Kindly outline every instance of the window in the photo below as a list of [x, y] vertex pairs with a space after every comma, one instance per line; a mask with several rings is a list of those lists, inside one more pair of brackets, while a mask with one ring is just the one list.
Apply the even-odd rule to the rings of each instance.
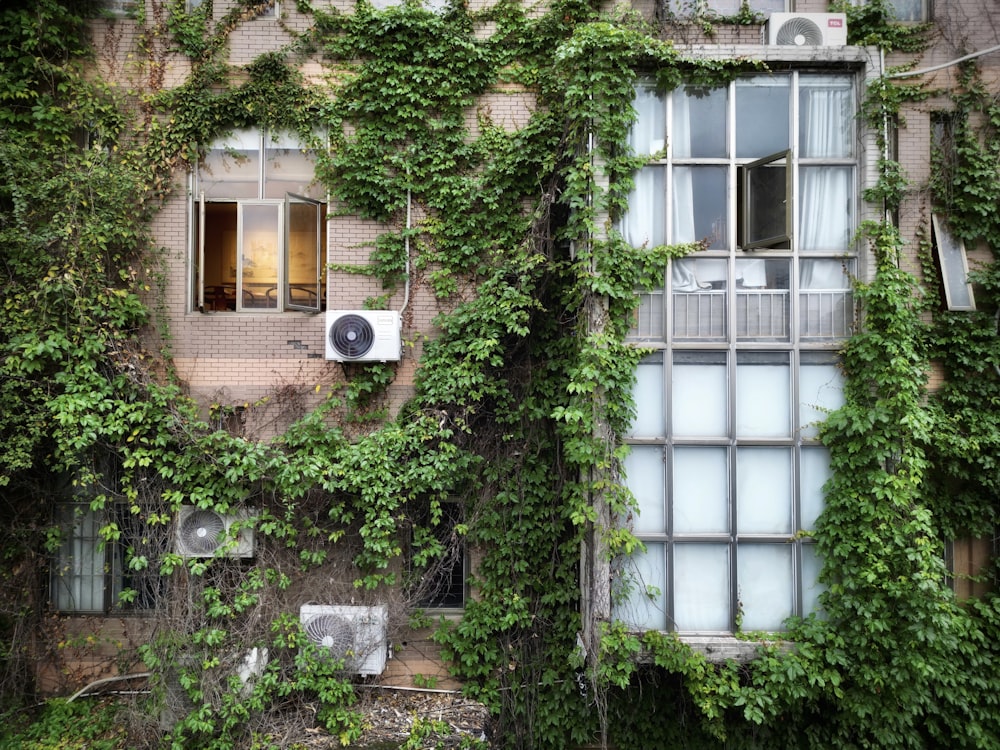
[[930, 0], [887, 0], [887, 4], [896, 20], [902, 22], [923, 22], [928, 21], [930, 17], [929, 8]]
[[[743, 0], [670, 0], [670, 5], [672, 12], [679, 16], [701, 15], [708, 12], [720, 16], [736, 16], [740, 13], [744, 4]], [[784, 12], [787, 8], [787, 0], [746, 0], [746, 4], [752, 12], [766, 14], [772, 12]]]
[[314, 177], [312, 152], [291, 134], [243, 130], [211, 145], [197, 170], [195, 195], [197, 204], [195, 220], [197, 257], [194, 272], [194, 306], [201, 311], [276, 312], [295, 310], [318, 312], [326, 305], [323, 293], [326, 206], [320, 201], [324, 194]]
[[822, 508], [822, 489], [829, 472], [827, 451], [817, 442], [817, 423], [843, 400], [836, 350], [855, 324], [850, 279], [855, 267], [851, 242], [856, 201], [855, 80], [849, 75], [793, 72], [742, 78], [718, 89], [682, 88], [668, 95], [640, 85], [635, 103], [640, 116], [631, 135], [633, 149], [652, 158], [639, 175], [621, 231], [634, 246], [701, 241], [706, 248], [665, 268], [662, 288], [642, 295], [629, 338], [655, 350], [638, 368], [635, 395], [638, 414], [627, 438], [626, 481], [638, 501], [639, 513], [627, 521], [647, 548], [625, 563], [617, 615], [636, 628], [712, 634], [748, 630], [780, 630], [786, 617], [811, 611], [817, 604], [819, 560], [809, 535]]
[[[165, 546], [164, 531], [160, 530], [158, 535], [123, 504], [112, 505], [104, 512], [92, 510], [88, 504], [66, 503], [57, 506], [55, 522], [60, 534], [60, 542], [51, 569], [51, 601], [57, 611], [89, 613], [148, 610], [154, 607], [163, 584], [157, 572], [161, 547]], [[119, 533], [117, 540], [106, 541], [100, 531], [112, 521], [116, 522]], [[138, 556], [145, 556], [149, 564], [141, 567], [132, 562]]]
[[115, 18], [134, 18], [138, 7], [138, 0], [101, 0], [99, 6], [105, 14]]
[[463, 516], [463, 507], [458, 501], [447, 501], [439, 503], [440, 517], [433, 519], [430, 503], [423, 504], [413, 521], [410, 556], [410, 592], [414, 599], [416, 606], [428, 609], [459, 609], [464, 608], [467, 576], [465, 540], [460, 528]]
[[968, 280], [968, 264], [966, 250], [963, 241], [952, 233], [944, 219], [937, 214], [932, 214], [932, 222], [934, 243], [941, 273], [947, 307], [950, 310], [976, 310], [972, 287]]

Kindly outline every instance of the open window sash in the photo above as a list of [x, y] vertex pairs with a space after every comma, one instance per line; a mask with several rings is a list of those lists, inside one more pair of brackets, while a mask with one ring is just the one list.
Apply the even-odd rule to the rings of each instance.
[[972, 287], [968, 280], [968, 264], [966, 250], [963, 241], [952, 233], [943, 217], [935, 213], [932, 217], [934, 235], [948, 310], [976, 310]]
[[291, 193], [285, 193], [285, 212], [284, 263], [286, 271], [283, 306], [287, 309], [318, 313], [321, 309], [322, 291], [322, 204], [318, 201]]
[[740, 167], [741, 214], [739, 223], [740, 233], [740, 246], [745, 250], [774, 247], [789, 244], [792, 235], [793, 199], [792, 189], [791, 150], [786, 150], [762, 158]]

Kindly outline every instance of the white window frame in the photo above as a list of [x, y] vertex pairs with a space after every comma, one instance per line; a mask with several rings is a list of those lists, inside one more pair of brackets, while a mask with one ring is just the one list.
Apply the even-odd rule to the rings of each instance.
[[934, 246], [936, 250], [948, 309], [956, 311], [971, 311], [976, 309], [973, 288], [968, 279], [969, 270], [966, 249], [963, 241], [951, 232], [943, 216], [933, 212], [932, 217], [932, 225], [934, 237]]
[[[314, 197], [286, 190], [281, 197], [268, 197], [275, 184], [284, 184], [288, 177], [279, 172], [269, 173], [270, 146], [274, 141], [271, 133], [262, 129], [236, 132], [210, 145], [194, 173], [192, 224], [195, 229], [193, 237], [192, 309], [202, 312], [227, 310], [268, 314], [297, 311], [316, 314], [325, 308], [323, 250], [326, 238], [325, 203]], [[252, 290], [246, 271], [249, 260], [244, 244], [247, 240], [244, 222], [246, 211], [254, 206], [275, 206], [278, 220], [273, 224], [276, 247], [274, 251], [275, 274], [272, 283]], [[233, 278], [226, 277], [209, 282], [206, 261], [209, 240], [206, 234], [210, 204], [231, 205], [235, 213], [235, 257], [230, 270]], [[302, 207], [307, 207], [312, 215], [307, 219], [314, 236], [314, 250], [304, 249], [300, 251], [307, 266], [315, 266], [310, 279], [291, 278], [290, 270], [293, 265], [293, 210], [299, 213]], [[228, 159], [236, 167], [240, 179], [230, 183], [223, 179], [210, 179], [211, 172], [204, 166], [210, 157], [219, 170]], [[255, 170], [240, 170], [239, 165], [242, 158], [256, 159]], [[216, 260], [222, 260], [223, 251], [216, 249]], [[298, 185], [308, 189], [316, 183], [314, 177], [308, 185]], [[307, 258], [313, 251], [316, 257], [310, 262]], [[210, 287], [213, 295], [206, 294]]]

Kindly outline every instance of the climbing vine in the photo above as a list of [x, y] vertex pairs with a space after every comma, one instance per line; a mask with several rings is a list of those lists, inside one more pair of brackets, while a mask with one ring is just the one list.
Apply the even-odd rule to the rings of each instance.
[[[55, 497], [76, 496], [94, 510], [127, 509], [100, 529], [109, 544], [121, 536], [129, 516], [163, 533], [185, 505], [246, 514], [262, 544], [252, 565], [223, 557], [188, 560], [146, 537], [127, 551], [129, 570], [160, 572], [160, 588], [121, 591], [121, 604], [158, 597], [157, 636], [123, 655], [120, 672], [141, 664], [158, 675], [149, 704], [172, 720], [166, 743], [174, 747], [275, 746], [268, 727], [281, 716], [312, 720], [346, 744], [357, 739], [363, 724], [344, 665], [312, 654], [289, 604], [331, 563], [346, 571], [334, 593], [394, 602], [393, 618], [404, 622], [418, 602], [407, 557], [431, 564], [449, 552], [432, 530], [447, 499], [463, 503], [459, 534], [480, 556], [464, 618], [437, 633], [455, 675], [495, 713], [499, 742], [510, 747], [562, 747], [600, 739], [624, 747], [992, 747], [1000, 743], [995, 664], [1000, 614], [992, 594], [959, 606], [949, 588], [942, 552], [945, 538], [992, 529], [997, 513], [1000, 379], [995, 317], [1000, 285], [995, 263], [976, 272], [982, 314], [937, 313], [931, 253], [923, 249], [923, 282], [900, 269], [903, 241], [889, 220], [862, 227], [877, 273], [855, 289], [864, 325], [844, 349], [845, 403], [822, 427], [833, 465], [825, 512], [813, 533], [825, 561], [823, 613], [792, 622], [787, 644], [763, 645], [753, 662], [712, 664], [671, 634], [634, 635], [617, 623], [583, 623], [579, 610], [581, 544], [600, 522], [597, 505], [626, 514], [633, 501], [618, 481], [638, 349], [624, 344], [637, 290], [658, 285], [665, 265], [699, 246], [632, 248], [615, 231], [641, 160], [627, 149], [636, 71], [648, 71], [668, 90], [685, 81], [719, 84], [759, 64], [687, 59], [632, 13], [603, 14], [583, 0], [559, 0], [537, 15], [512, 2], [474, 13], [454, 5], [438, 15], [412, 2], [381, 10], [362, 0], [351, 15], [297, 5], [312, 23], [282, 47], [236, 69], [227, 59], [231, 34], [270, 6], [247, 0], [215, 20], [208, 2], [189, 12], [183, 0], [158, 1], [140, 23], [149, 87], [138, 99], [86, 72], [85, 19], [53, 0], [2, 11], [0, 238], [5, 249], [0, 393], [11, 407], [0, 416], [3, 580], [0, 692], [10, 702], [35, 675], [28, 634], [39, 629], [65, 648], [36, 587], [61, 539], [51, 520]], [[193, 165], [199, 146], [246, 125], [289, 128], [316, 146], [318, 125], [329, 135], [316, 169], [338, 207], [386, 226], [364, 268], [341, 268], [376, 276], [390, 295], [409, 272], [424, 279], [445, 310], [423, 352], [413, 398], [391, 417], [379, 401], [395, 377], [392, 364], [360, 368], [307, 409], [291, 394], [275, 394], [291, 423], [268, 443], [218, 429], [225, 408], [205, 422], [153, 345], [169, 340], [155, 305], [159, 260], [148, 226], [178, 172]], [[963, 239], [997, 249], [997, 104], [970, 68], [953, 97], [958, 126], [931, 190]], [[902, 52], [920, 49], [922, 29], [889, 23], [886, 2], [846, 5], [853, 41]], [[481, 109], [472, 134], [470, 108], [500, 84], [527, 86], [539, 105], [521, 128], [503, 128]], [[874, 133], [926, 92], [885, 78], [871, 82], [863, 114]], [[891, 214], [907, 196], [905, 175], [887, 155], [867, 199]], [[159, 76], [166, 49], [187, 59], [191, 73], [171, 88]], [[235, 677], [235, 665], [250, 646], [268, 654], [250, 684]], [[158, 743], [158, 729], [133, 714], [126, 724], [132, 746]], [[603, 529], [611, 555], [629, 554], [639, 544], [626, 530]], [[928, 395], [930, 361], [943, 362], [948, 384]], [[306, 58], [336, 73], [320, 83], [299, 73]], [[582, 654], [578, 633], [594, 625], [598, 649]], [[57, 724], [74, 711], [53, 704], [42, 723]], [[401, 220], [410, 202], [422, 208], [415, 226]], [[756, 22], [746, 5], [736, 22]]]

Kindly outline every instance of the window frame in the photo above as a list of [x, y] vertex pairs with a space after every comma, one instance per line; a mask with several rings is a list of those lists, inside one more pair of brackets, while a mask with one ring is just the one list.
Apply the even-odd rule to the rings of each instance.
[[[743, 113], [762, 112], [769, 95], [736, 99], [754, 83], [752, 74], [727, 84], [724, 96], [679, 88], [666, 95], [644, 80], [636, 86], [642, 115], [629, 140], [637, 154], [649, 153], [648, 169], [663, 171], [637, 176], [633, 197], [641, 215], [633, 222], [627, 214], [621, 226], [623, 236], [635, 246], [696, 241], [711, 230], [708, 247], [669, 264], [659, 289], [640, 292], [640, 305], [628, 341], [655, 351], [640, 364], [637, 415], [644, 433], [633, 428], [623, 442], [646, 453], [635, 484], [625, 484], [646, 494], [638, 499], [642, 511], [663, 523], [639, 515], [623, 521], [648, 548], [634, 563], [631, 583], [655, 583], [652, 599], [628, 591], [630, 574], [622, 570], [625, 601], [645, 624], [677, 631], [685, 637], [724, 637], [740, 630], [781, 630], [777, 620], [816, 608], [819, 596], [817, 548], [804, 525], [812, 525], [822, 501], [821, 480], [828, 476], [828, 464], [814, 424], [843, 401], [836, 352], [852, 331], [854, 303], [850, 280], [860, 265], [854, 230], [858, 226], [863, 153], [858, 147], [856, 118], [861, 81], [854, 67], [838, 71], [805, 68], [780, 71], [788, 83], [762, 79], [762, 86], [787, 87], [787, 111], [779, 108], [771, 118], [788, 127], [786, 148], [756, 155], [752, 151], [785, 138], [737, 139]], [[677, 586], [687, 574], [677, 568], [677, 552], [708, 550], [726, 574], [727, 624], [677, 621]], [[741, 371], [743, 356], [766, 357], [769, 352], [784, 358], [785, 386], [766, 400], [784, 403], [786, 429], [737, 430], [737, 417], [755, 397], [745, 389], [755, 374]], [[692, 479], [675, 487], [678, 476], [709, 477], [678, 461], [722, 461], [727, 528], [676, 527], [678, 509], [696, 494]], [[748, 182], [755, 169], [768, 168], [785, 160], [785, 234], [747, 240], [746, 221], [751, 218]], [[787, 467], [788, 479], [772, 513], [789, 513], [779, 531], [739, 526], [741, 504], [765, 513], [754, 501], [766, 482], [738, 486], [758, 459]], [[784, 588], [776, 588], [742, 618], [741, 591], [747, 556], [785, 561]], [[713, 382], [711, 397], [674, 392], [681, 380], [676, 355], [722, 357], [721, 373], [692, 376], [700, 389]], [[687, 172], [703, 166], [725, 167], [725, 213], [714, 219], [724, 189], [691, 187]], [[710, 431], [682, 435], [674, 420], [678, 409], [690, 406], [701, 423], [715, 414], [726, 423]], [[725, 138], [697, 139], [694, 124], [715, 132], [724, 120]], [[818, 216], [843, 201], [840, 222]], [[685, 306], [693, 305], [695, 326], [682, 323]], [[753, 326], [744, 302], [761, 304]], [[700, 319], [718, 314], [718, 323], [702, 328]], [[660, 478], [654, 455], [662, 457], [662, 485], [648, 477]], [[725, 241], [715, 242], [715, 225], [724, 226]], [[621, 604], [616, 610], [627, 622], [629, 614]], [[778, 327], [764, 325], [777, 314]], [[651, 572], [664, 578], [643, 581]], [[676, 168], [687, 170], [677, 182]]]
[[[325, 308], [324, 282], [326, 269], [323, 256], [326, 242], [326, 200], [287, 189], [275, 197], [273, 193], [288, 183], [288, 176], [272, 168], [270, 163], [278, 151], [289, 146], [272, 146], [281, 136], [291, 136], [300, 151], [307, 152], [304, 144], [294, 134], [259, 128], [232, 131], [208, 145], [192, 173], [192, 196], [194, 207], [191, 213], [194, 230], [191, 235], [193, 254], [191, 288], [192, 310], [199, 312], [223, 312], [277, 314], [290, 312], [319, 313]], [[276, 206], [278, 210], [275, 224], [274, 283], [254, 290], [250, 289], [246, 273], [247, 255], [244, 251], [244, 215], [250, 206]], [[218, 263], [225, 260], [226, 250], [213, 247], [210, 253], [206, 227], [219, 221], [208, 216], [208, 205], [232, 206], [234, 231], [230, 279], [226, 277], [215, 283], [207, 282], [206, 257], [210, 254]], [[314, 251], [306, 250], [306, 257], [312, 255], [313, 277], [306, 280], [292, 279], [292, 226], [290, 221], [292, 206], [311, 205], [314, 210]], [[209, 179], [212, 168], [225, 169], [228, 161], [237, 166], [237, 180]], [[251, 169], [239, 168], [242, 159], [246, 159]], [[314, 164], [312, 178], [307, 188], [316, 184]]]
[[932, 212], [933, 245], [936, 253], [944, 291], [947, 309], [954, 311], [975, 311], [976, 307], [973, 287], [969, 280], [969, 269], [966, 249], [963, 240], [951, 232], [945, 219], [940, 213]]
[[[793, 234], [794, 200], [793, 186], [792, 149], [786, 150], [766, 156], [744, 165], [738, 166], [738, 177], [741, 194], [738, 208], [737, 223], [740, 233], [738, 243], [744, 251], [762, 248], [772, 248], [778, 245], [791, 242]], [[754, 230], [757, 211], [754, 206], [755, 192], [753, 188], [755, 174], [760, 170], [775, 166], [779, 162], [785, 162], [782, 166], [785, 172], [784, 231], [766, 236], [757, 237]]]
[[[158, 560], [150, 560], [143, 570], [131, 570], [129, 556], [134, 544], [144, 542], [151, 547], [157, 539], [165, 543], [167, 532], [161, 529], [159, 534], [142, 521], [135, 528], [128, 524], [136, 519], [127, 503], [110, 503], [103, 509], [95, 511], [88, 502], [75, 500], [57, 503], [54, 507], [53, 523], [60, 531], [60, 548], [53, 551], [50, 569], [49, 599], [51, 608], [60, 614], [73, 616], [121, 614], [140, 615], [156, 611], [160, 592], [166, 581], [158, 573]], [[72, 553], [66, 554], [67, 543], [73, 546], [89, 546], [89, 556], [93, 562], [89, 573], [80, 574], [71, 571], [69, 585], [65, 575], [67, 570], [75, 571], [77, 559]], [[99, 607], [80, 606], [64, 601], [64, 597], [78, 596], [82, 591], [71, 580], [83, 576], [90, 578], [90, 598], [100, 603]], [[111, 522], [117, 525], [117, 538], [107, 539], [102, 532]], [[132, 601], [123, 601], [121, 596], [124, 591], [134, 591]], [[131, 585], [137, 578], [141, 585]]]
[[[418, 592], [413, 606], [438, 614], [457, 613], [463, 612], [469, 596], [470, 557], [465, 535], [456, 533], [456, 527], [464, 524], [464, 506], [458, 498], [449, 498], [439, 501], [441, 517], [437, 524], [431, 524], [432, 510], [430, 500], [420, 503], [413, 518], [409, 530], [407, 564], [411, 585], [409, 590]], [[444, 556], [431, 561], [425, 566], [416, 566], [414, 559], [418, 550], [415, 534], [418, 528], [432, 533], [444, 547]], [[424, 582], [428, 575], [433, 579], [428, 583]], [[456, 573], [460, 579], [456, 585]]]

